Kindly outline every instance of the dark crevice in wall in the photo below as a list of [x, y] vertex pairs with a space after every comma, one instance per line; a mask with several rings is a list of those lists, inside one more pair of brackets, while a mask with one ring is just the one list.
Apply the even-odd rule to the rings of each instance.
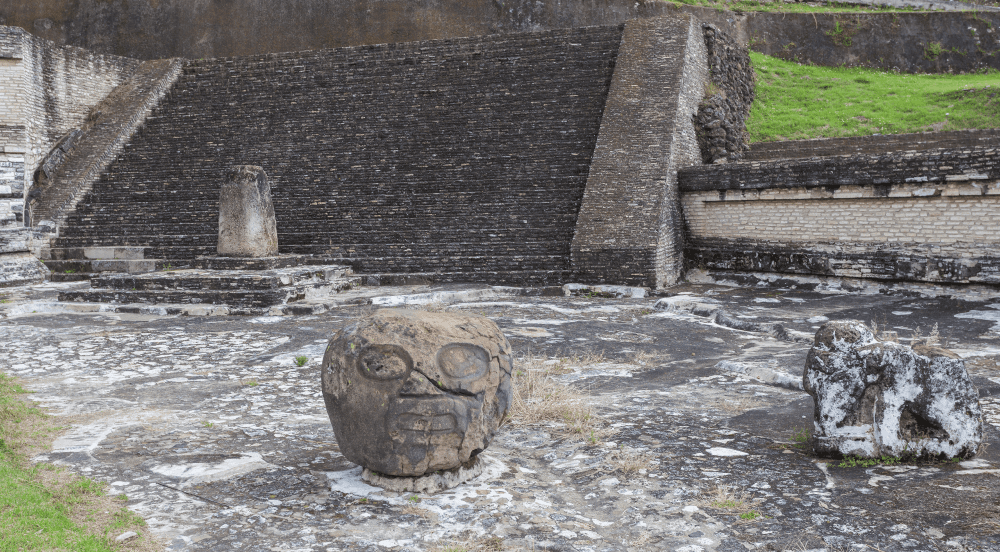
[[747, 50], [741, 46], [730, 36], [711, 24], [703, 24], [711, 81], [705, 97], [699, 105], [697, 115], [693, 118], [703, 163], [710, 163], [740, 160], [749, 150], [749, 135], [746, 129], [746, 123], [754, 97], [755, 76]]

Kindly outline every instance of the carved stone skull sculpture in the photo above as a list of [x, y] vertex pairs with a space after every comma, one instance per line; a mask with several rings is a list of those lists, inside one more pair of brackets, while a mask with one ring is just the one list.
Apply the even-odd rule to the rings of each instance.
[[396, 476], [420, 476], [431, 471], [456, 468], [470, 461], [490, 444], [511, 402], [511, 367], [510, 346], [496, 324], [483, 317], [460, 314], [386, 309], [348, 325], [330, 340], [322, 365], [322, 387], [327, 410], [342, 454], [349, 460], [381, 474]]

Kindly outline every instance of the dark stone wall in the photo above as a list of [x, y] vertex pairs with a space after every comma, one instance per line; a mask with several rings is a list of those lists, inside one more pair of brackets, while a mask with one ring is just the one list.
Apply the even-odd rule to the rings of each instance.
[[980, 146], [966, 149], [940, 149], [924, 151], [899, 151], [874, 155], [862, 154], [832, 157], [699, 166], [682, 169], [679, 174], [680, 191], [733, 190], [759, 190], [775, 188], [834, 188], [846, 185], [886, 185], [899, 183], [989, 181], [1000, 179], [1000, 149]]
[[754, 97], [755, 78], [750, 58], [745, 47], [741, 46], [730, 36], [713, 25], [705, 23], [703, 27], [712, 84], [698, 108], [695, 124], [702, 161], [709, 164], [718, 161], [739, 161], [749, 149], [749, 135], [746, 129], [746, 122]]
[[0, 18], [51, 40], [86, 47], [99, 52], [122, 53], [142, 59], [185, 57], [194, 59], [414, 41], [586, 26], [621, 24], [629, 18], [661, 15], [677, 11], [672, 5], [656, 0], [307, 0], [133, 0], [112, 2], [105, 0], [7, 0], [0, 4]]
[[690, 13], [732, 35], [741, 45], [750, 43], [755, 50], [783, 58], [824, 65], [867, 66], [911, 72], [957, 72], [989, 67], [1000, 68], [1000, 14], [987, 12], [945, 12], [881, 14], [827, 14], [737, 13], [650, 0], [291, 0], [279, 2], [263, 0], [8, 0], [0, 4], [0, 24], [15, 25], [58, 43], [86, 47], [97, 52], [149, 59], [172, 57], [202, 58], [397, 42], [596, 25], [615, 25], [633, 18]]
[[986, 253], [982, 247], [970, 246], [967, 253], [952, 251], [944, 254], [934, 251], [939, 248], [933, 244], [856, 244], [840, 242], [800, 244], [776, 243], [758, 240], [702, 240], [690, 240], [685, 249], [685, 258], [688, 269], [702, 269], [714, 271], [771, 273], [866, 278], [879, 280], [906, 281], [953, 284], [967, 284], [971, 283], [1000, 285], [1000, 255]]
[[754, 50], [783, 59], [824, 66], [859, 66], [914, 73], [970, 72], [987, 68], [1000, 68], [1000, 12], [964, 12], [877, 13], [873, 14], [759, 14], [748, 17], [742, 29]]
[[573, 232], [622, 35], [622, 27], [614, 26], [244, 57], [187, 62], [176, 84], [62, 227], [57, 247], [71, 248], [92, 245], [135, 245], [152, 247], [146, 256], [178, 260], [215, 252], [218, 228], [218, 194], [224, 171], [237, 163], [261, 165], [271, 180], [281, 252], [322, 254], [345, 259], [361, 272], [460, 272], [491, 281], [565, 280]]
[[754, 143], [744, 157], [748, 161], [766, 161], [797, 158], [861, 154], [878, 154], [912, 150], [951, 149], [978, 147], [993, 147], [1000, 146], [1000, 129], [983, 129], [981, 130], [970, 130], [889, 135], [881, 135]]

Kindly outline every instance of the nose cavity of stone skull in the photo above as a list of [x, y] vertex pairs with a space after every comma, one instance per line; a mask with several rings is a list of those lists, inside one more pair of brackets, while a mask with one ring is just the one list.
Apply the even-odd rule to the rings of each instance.
[[440, 395], [443, 393], [424, 375], [417, 371], [412, 371], [398, 394], [401, 396], [429, 396]]

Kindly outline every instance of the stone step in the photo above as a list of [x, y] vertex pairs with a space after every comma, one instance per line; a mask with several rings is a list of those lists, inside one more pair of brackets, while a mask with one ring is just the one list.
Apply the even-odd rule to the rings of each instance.
[[58, 296], [58, 301], [71, 302], [87, 302], [129, 304], [142, 303], [224, 305], [235, 308], [264, 308], [304, 300], [310, 296], [344, 291], [360, 284], [360, 277], [340, 277], [326, 280], [288, 285], [270, 289], [179, 289], [175, 288], [159, 289], [123, 289], [103, 288], [62, 292]]
[[146, 246], [117, 246], [95, 245], [85, 245], [78, 247], [61, 247], [57, 238], [55, 246], [47, 249], [47, 260], [146, 260]]
[[322, 265], [311, 267], [296, 267], [257, 271], [225, 270], [185, 269], [138, 275], [115, 274], [94, 276], [91, 280], [91, 287], [113, 290], [148, 291], [170, 290], [203, 291], [213, 290], [222, 291], [244, 291], [273, 290], [286, 287], [295, 287], [307, 285], [323, 285], [345, 279], [353, 274], [351, 267], [340, 265]]
[[106, 272], [136, 274], [148, 273], [163, 269], [163, 265], [160, 261], [153, 259], [126, 260], [122, 259], [92, 259], [88, 260], [46, 260], [42, 262], [54, 273], [70, 274], [77, 273], [81, 274]]

